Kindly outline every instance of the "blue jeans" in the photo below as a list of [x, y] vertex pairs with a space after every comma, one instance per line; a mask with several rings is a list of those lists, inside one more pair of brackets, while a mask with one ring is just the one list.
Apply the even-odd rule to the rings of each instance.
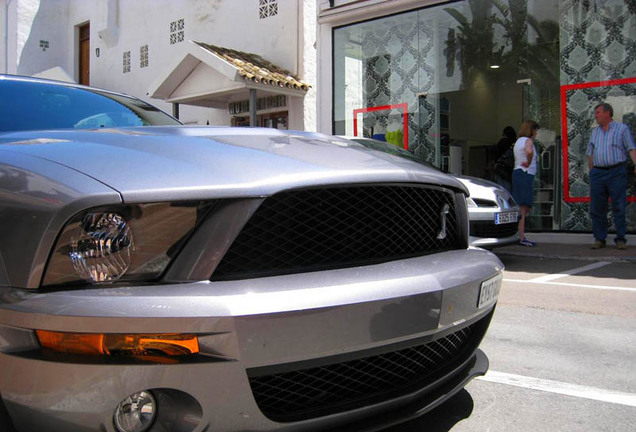
[[616, 235], [615, 242], [620, 241], [626, 242], [626, 210], [627, 200], [626, 196], [627, 182], [627, 166], [625, 164], [609, 169], [603, 169], [593, 168], [590, 172], [591, 199], [590, 206], [590, 211], [593, 227], [593, 235], [596, 240], [603, 241], [606, 239], [608, 229], [607, 212], [607, 204], [608, 196], [611, 200], [611, 208], [614, 218], [616, 230]]

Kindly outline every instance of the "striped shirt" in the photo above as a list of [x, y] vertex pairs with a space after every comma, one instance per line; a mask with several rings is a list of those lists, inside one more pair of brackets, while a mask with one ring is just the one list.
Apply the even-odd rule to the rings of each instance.
[[619, 164], [627, 161], [629, 157], [628, 151], [636, 149], [636, 144], [629, 129], [625, 124], [611, 121], [606, 132], [600, 125], [593, 129], [590, 141], [587, 148], [586, 155], [593, 157], [593, 165], [603, 167]]

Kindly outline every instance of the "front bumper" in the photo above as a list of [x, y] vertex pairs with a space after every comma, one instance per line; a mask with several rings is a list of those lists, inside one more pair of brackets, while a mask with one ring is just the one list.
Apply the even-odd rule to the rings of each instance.
[[518, 231], [513, 235], [499, 238], [495, 237], [479, 237], [469, 236], [469, 242], [470, 246], [483, 248], [487, 249], [491, 249], [496, 247], [500, 247], [518, 243], [521, 238]]
[[[386, 421], [385, 427], [428, 411], [461, 389], [472, 377], [486, 372], [488, 362], [480, 351], [472, 351], [418, 388], [390, 397], [305, 419], [275, 421], [263, 414], [254, 397], [247, 372], [272, 368], [284, 371], [297, 364], [311, 367], [328, 359], [353, 359], [410, 345], [417, 341], [433, 341], [469, 326], [489, 320], [495, 304], [477, 307], [481, 282], [501, 273], [503, 266], [495, 256], [480, 249], [448, 252], [371, 266], [248, 280], [35, 293], [4, 288], [0, 301], [0, 393], [17, 431], [115, 431], [112, 418], [116, 405], [129, 394], [150, 389], [158, 400], [158, 417], [150, 431], [313, 430], [343, 428], [350, 430], [374, 429], [368, 419], [380, 416]], [[202, 352], [195, 361], [171, 364], [127, 363], [75, 357], [49, 356], [39, 349], [32, 330], [114, 333], [198, 333]]]
[[517, 243], [519, 240], [518, 222], [513, 222], [500, 225], [495, 225], [495, 213], [518, 212], [518, 207], [509, 209], [497, 208], [469, 208], [469, 215], [470, 226], [469, 239], [470, 246], [479, 247], [490, 249], [495, 247], [499, 247]]

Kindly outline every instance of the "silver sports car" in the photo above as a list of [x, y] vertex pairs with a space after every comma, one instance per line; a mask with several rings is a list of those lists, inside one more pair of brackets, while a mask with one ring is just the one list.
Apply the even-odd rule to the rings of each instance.
[[502, 263], [488, 251], [468, 247], [468, 221], [464, 186], [456, 179], [407, 160], [335, 139], [308, 137], [267, 129], [188, 127], [142, 101], [116, 93], [76, 85], [0, 75], [0, 431], [202, 432], [242, 431], [377, 430], [423, 414], [462, 389], [471, 378], [486, 373], [489, 361], [478, 348], [493, 315], [502, 277]]

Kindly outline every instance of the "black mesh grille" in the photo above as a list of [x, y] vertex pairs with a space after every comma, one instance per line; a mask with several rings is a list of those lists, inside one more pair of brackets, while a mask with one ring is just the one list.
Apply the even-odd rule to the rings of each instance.
[[517, 222], [498, 225], [496, 225], [492, 221], [488, 222], [470, 222], [470, 235], [475, 237], [496, 238], [505, 238], [513, 235], [518, 231], [518, 226]]
[[[292, 273], [381, 262], [413, 256], [423, 255], [466, 246], [459, 228], [454, 196], [450, 191], [434, 188], [394, 185], [372, 185], [374, 186], [338, 187], [289, 191], [267, 198], [248, 222], [225, 255], [212, 276], [213, 280], [250, 277], [259, 275]], [[438, 238], [444, 219], [445, 221], [445, 238]]]
[[412, 392], [434, 382], [468, 359], [477, 347], [483, 336], [490, 320], [490, 315], [478, 322], [440, 339], [427, 343], [382, 354], [315, 367], [268, 375], [258, 376], [258, 369], [247, 370], [254, 397], [262, 413], [272, 420], [284, 422], [302, 420], [330, 414], [389, 399]]

